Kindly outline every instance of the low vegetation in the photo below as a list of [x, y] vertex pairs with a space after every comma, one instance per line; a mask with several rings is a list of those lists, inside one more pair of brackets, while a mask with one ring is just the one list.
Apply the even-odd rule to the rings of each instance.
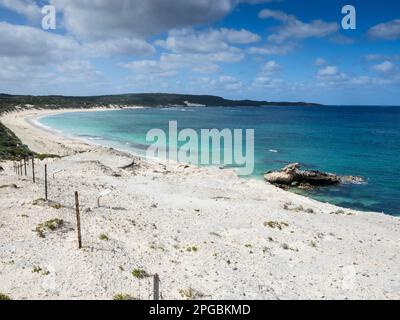
[[310, 241], [310, 246], [314, 248], [318, 247], [317, 246], [317, 242], [313, 240]]
[[306, 209], [301, 205], [297, 206], [294, 206], [290, 203], [285, 203], [283, 207], [284, 209], [284, 210], [296, 212], [303, 212], [311, 214], [314, 214], [315, 212], [314, 210], [310, 208]]
[[47, 230], [52, 231], [54, 231], [64, 226], [65, 222], [63, 220], [59, 219], [54, 219], [47, 221], [38, 225], [34, 231], [36, 232], [39, 237], [44, 238], [45, 238], [45, 233]]
[[138, 279], [143, 279], [147, 277], [149, 277], [149, 275], [145, 270], [141, 269], [136, 269], [132, 271], [132, 276]]
[[267, 227], [274, 229], [283, 230], [284, 228], [290, 226], [287, 223], [283, 222], [271, 221], [267, 221], [269, 222], [264, 222], [264, 226]]
[[28, 147], [21, 142], [15, 134], [1, 123], [0, 124], [0, 160], [12, 160], [14, 161], [33, 156], [34, 154]]
[[105, 234], [100, 234], [99, 239], [103, 241], [108, 241], [109, 239], [109, 237]]
[[59, 155], [49, 154], [35, 154], [35, 159], [41, 160], [42, 161], [46, 159], [52, 159], [59, 158], [57, 159], [62, 158]]
[[32, 270], [32, 273], [40, 273], [42, 270], [43, 269], [39, 266], [34, 266]]
[[354, 215], [353, 213], [349, 212], [345, 212], [345, 211], [341, 209], [334, 212], [329, 213], [332, 215], [341, 215], [350, 216]]
[[0, 301], [7, 301], [12, 300], [9, 296], [2, 293], [0, 293]]
[[187, 289], [183, 289], [179, 290], [179, 293], [183, 299], [190, 300], [196, 300], [204, 297], [204, 294], [192, 288], [185, 288]]
[[306, 106], [316, 105], [317, 104], [298, 102], [275, 102], [263, 101], [241, 100], [228, 100], [218, 96], [206, 95], [171, 94], [161, 93], [139, 93], [137, 94], [129, 94], [113, 95], [78, 97], [62, 96], [32, 96], [0, 94], [0, 112], [17, 110], [15, 106], [19, 106], [19, 109], [24, 108], [35, 108], [47, 108], [51, 109], [68, 108], [91, 108], [96, 106], [121, 105], [138, 105], [150, 107], [156, 107], [168, 105], [186, 105], [186, 102], [208, 106], [264, 106], [268, 105], [281, 106], [295, 105]]
[[34, 200], [32, 203], [32, 205], [38, 206], [40, 205], [44, 205], [46, 202], [47, 201], [43, 198], [41, 198]]
[[124, 294], [120, 293], [121, 294], [116, 294], [113, 298], [114, 301], [126, 301], [137, 300], [134, 297], [128, 294]]
[[288, 244], [286, 243], [284, 243], [281, 245], [282, 249], [286, 250], [295, 251], [293, 252], [297, 252], [300, 251], [296, 248], [292, 247]]
[[58, 210], [62, 208], [62, 205], [58, 203], [53, 203], [55, 204], [51, 204], [50, 207], [52, 207], [54, 209]]

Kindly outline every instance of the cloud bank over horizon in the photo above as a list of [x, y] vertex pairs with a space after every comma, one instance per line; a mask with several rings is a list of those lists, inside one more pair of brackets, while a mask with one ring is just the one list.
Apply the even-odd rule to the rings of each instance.
[[[399, 5], [385, 0], [389, 7], [374, 16], [371, 1], [361, 2], [355, 7], [369, 18], [359, 22], [357, 30], [346, 31], [341, 28], [341, 7], [338, 0], [317, 9], [317, 2], [310, 0], [312, 11], [289, 0], [150, 0], [146, 1], [132, 0], [96, 0], [0, 0], [0, 75], [1, 91], [8, 93], [85, 95], [133, 92], [171, 92], [201, 94], [216, 94], [231, 98], [247, 98], [267, 100], [309, 101], [336, 104], [368, 103], [400, 104], [400, 62], [399, 56], [400, 20], [395, 15]], [[57, 13], [57, 30], [43, 30], [40, 25], [43, 17], [41, 10], [44, 5], [54, 5]]]

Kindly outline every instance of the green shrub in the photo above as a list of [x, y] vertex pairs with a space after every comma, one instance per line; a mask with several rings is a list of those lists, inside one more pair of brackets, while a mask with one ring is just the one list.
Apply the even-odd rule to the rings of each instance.
[[40, 273], [42, 270], [43, 269], [39, 266], [34, 266], [32, 272], [33, 273]]
[[267, 227], [274, 229], [278, 229], [281, 230], [285, 227], [286, 227], [290, 226], [286, 223], [284, 222], [268, 221], [270, 222], [264, 222], [264, 226]]
[[31, 157], [34, 153], [25, 145], [19, 140], [15, 134], [1, 123], [0, 124], [0, 160], [18, 160]]
[[128, 294], [124, 294], [120, 293], [121, 294], [116, 294], [113, 298], [113, 300], [118, 301], [123, 301], [136, 300], [135, 298]]
[[44, 238], [45, 236], [45, 231], [47, 230], [54, 231], [62, 227], [65, 223], [63, 220], [59, 219], [53, 219], [51, 220], [50, 220], [38, 225], [34, 231], [36, 232], [39, 237]]
[[132, 271], [132, 276], [138, 279], [143, 279], [150, 276], [148, 274], [145, 270], [141, 269], [136, 269]]
[[37, 154], [36, 153], [35, 158], [42, 161], [49, 158], [52, 159], [57, 158], [61, 158], [60, 156], [52, 154]]
[[5, 301], [12, 300], [10, 297], [2, 293], [0, 293], [0, 301]]
[[99, 239], [103, 241], [108, 241], [109, 239], [109, 237], [105, 234], [100, 234]]
[[191, 246], [193, 247], [189, 247], [185, 250], [188, 252], [197, 252], [198, 250], [199, 249], [195, 246]]

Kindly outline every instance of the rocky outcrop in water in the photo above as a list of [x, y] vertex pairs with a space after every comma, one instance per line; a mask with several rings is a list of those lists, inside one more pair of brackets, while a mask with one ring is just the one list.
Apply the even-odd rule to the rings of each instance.
[[293, 163], [288, 165], [279, 171], [273, 171], [267, 172], [264, 176], [265, 180], [270, 183], [281, 188], [287, 189], [292, 187], [302, 189], [312, 189], [318, 187], [336, 185], [342, 183], [363, 183], [363, 178], [352, 176], [340, 176], [333, 174], [317, 171], [313, 171], [301, 170], [301, 165], [298, 163]]

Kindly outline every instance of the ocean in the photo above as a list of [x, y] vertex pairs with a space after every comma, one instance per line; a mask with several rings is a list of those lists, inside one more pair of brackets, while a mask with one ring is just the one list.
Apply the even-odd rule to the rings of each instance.
[[40, 123], [64, 134], [90, 140], [100, 144], [144, 154], [147, 147], [146, 134], [150, 129], [159, 128], [168, 131], [169, 121], [177, 121], [179, 129], [191, 128], [197, 131], [201, 129], [255, 129], [255, 170], [250, 178], [261, 179], [266, 171], [279, 169], [289, 163], [300, 162], [305, 169], [319, 170], [337, 174], [359, 176], [365, 179], [364, 184], [347, 184], [308, 191], [301, 191], [301, 193], [318, 200], [357, 210], [383, 212], [387, 214], [400, 216], [400, 182], [397, 176], [400, 172], [400, 107], [345, 106], [293, 107], [270, 106], [266, 107], [189, 107], [130, 109], [92, 112], [66, 113], [48, 116], [39, 119]]

